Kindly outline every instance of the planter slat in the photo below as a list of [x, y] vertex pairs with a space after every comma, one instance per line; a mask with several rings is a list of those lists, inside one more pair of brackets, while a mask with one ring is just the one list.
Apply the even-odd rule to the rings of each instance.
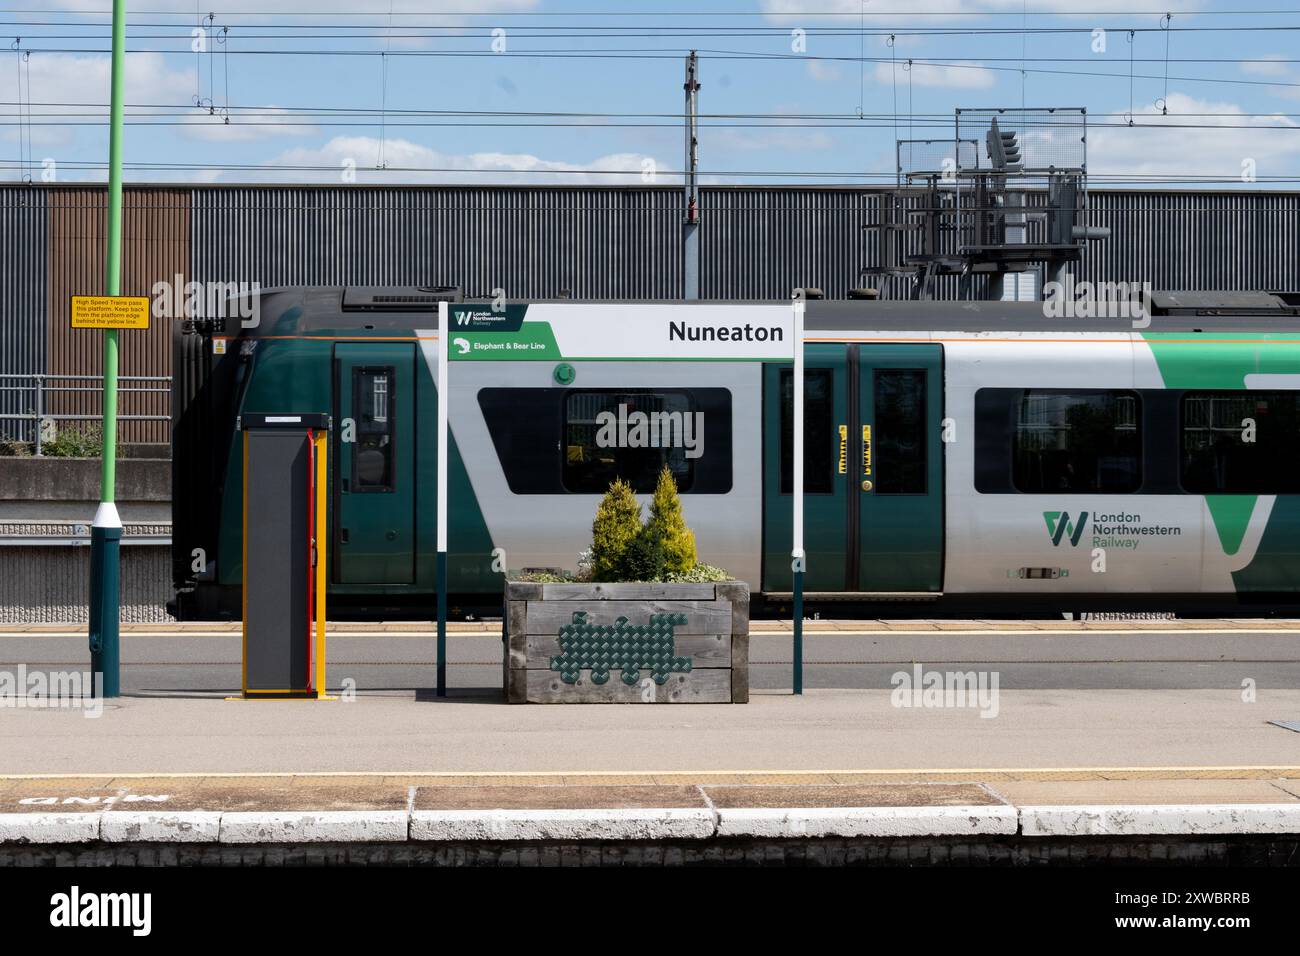
[[546, 601], [589, 600], [650, 601], [715, 601], [717, 585], [707, 583], [691, 584], [631, 583], [587, 583], [583, 584], [545, 584], [541, 586], [541, 598]]
[[676, 635], [732, 633], [731, 603], [678, 601], [658, 600], [595, 600], [588, 602], [580, 600], [551, 601], [544, 599], [540, 601], [528, 601], [524, 633], [531, 635], [557, 635], [561, 627], [571, 624], [576, 611], [585, 611], [587, 623], [595, 625], [611, 625], [624, 616], [631, 625], [645, 624], [653, 614], [681, 614], [686, 616], [686, 623], [676, 625]]
[[732, 703], [731, 669], [713, 668], [671, 675], [663, 685], [658, 685], [646, 675], [633, 685], [625, 685], [617, 674], [612, 674], [606, 683], [598, 685], [591, 682], [586, 671], [575, 685], [565, 684], [554, 671], [533, 669], [526, 670], [526, 700], [535, 703]]

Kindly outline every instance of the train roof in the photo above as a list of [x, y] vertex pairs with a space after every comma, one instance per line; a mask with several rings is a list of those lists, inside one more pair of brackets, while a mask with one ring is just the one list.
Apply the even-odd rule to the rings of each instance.
[[[912, 332], [948, 331], [955, 332], [1221, 332], [1300, 333], [1300, 293], [1177, 291], [1150, 293], [1150, 325], [1135, 325], [1133, 314], [1111, 317], [1053, 316], [1044, 302], [962, 301], [807, 300], [805, 329], [822, 332], [881, 331]], [[265, 321], [256, 329], [240, 331], [237, 318], [226, 321], [226, 334], [256, 337], [271, 334], [345, 334], [428, 327], [440, 301], [488, 305], [492, 300], [480, 297], [465, 298], [452, 288], [321, 286], [260, 289], [260, 309]], [[789, 300], [589, 300], [568, 298], [560, 299], [507, 300], [507, 304], [590, 305], [676, 305], [687, 309], [712, 305], [784, 305]]]

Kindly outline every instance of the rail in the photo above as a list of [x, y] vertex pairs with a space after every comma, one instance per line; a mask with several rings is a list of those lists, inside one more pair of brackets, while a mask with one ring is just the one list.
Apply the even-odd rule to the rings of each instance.
[[[0, 438], [24, 442], [30, 440], [36, 456], [44, 456], [43, 446], [56, 438], [59, 422], [102, 421], [103, 376], [32, 373], [26, 374], [0, 373]], [[168, 376], [140, 376], [120, 375], [118, 391], [123, 406], [168, 409], [172, 378]], [[171, 413], [146, 412], [119, 413], [118, 422], [171, 422]], [[86, 410], [96, 403], [100, 409], [99, 414]], [[8, 426], [10, 422], [20, 423], [12, 431]]]

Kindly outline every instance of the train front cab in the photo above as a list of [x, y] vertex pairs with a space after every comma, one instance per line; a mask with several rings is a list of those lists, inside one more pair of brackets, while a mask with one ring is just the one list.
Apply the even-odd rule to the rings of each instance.
[[[837, 341], [808, 344], [805, 354], [805, 588], [812, 600], [850, 597], [885, 600], [927, 600], [941, 596], [944, 561], [943, 351], [941, 345]], [[763, 590], [777, 599], [791, 590], [793, 372], [790, 364], [765, 366], [763, 387], [764, 481]]]

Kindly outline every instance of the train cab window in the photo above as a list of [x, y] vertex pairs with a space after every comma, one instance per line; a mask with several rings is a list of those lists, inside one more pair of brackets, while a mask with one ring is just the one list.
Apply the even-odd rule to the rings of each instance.
[[695, 406], [689, 393], [683, 391], [605, 390], [568, 392], [564, 407], [564, 435], [563, 484], [569, 492], [603, 494], [617, 477], [627, 481], [636, 493], [653, 492], [663, 466], [669, 467], [680, 493], [692, 490], [696, 463], [705, 451], [704, 415]]
[[1042, 390], [1023, 390], [1013, 406], [1014, 421], [1012, 462], [1014, 487], [1021, 493], [1089, 493], [1114, 494], [1135, 492], [1141, 484], [1140, 399], [1134, 392], [1111, 390]]
[[1181, 401], [1181, 474], [1183, 490], [1195, 494], [1300, 494], [1300, 391], [1239, 391], [1185, 392]]
[[[805, 387], [804, 418], [804, 494], [832, 494], [837, 447], [832, 418], [834, 408], [833, 371], [829, 369], [806, 369], [804, 377]], [[792, 494], [793, 424], [793, 370], [784, 368], [780, 374], [781, 403], [780, 408], [780, 494]]]
[[394, 449], [395, 369], [391, 366], [353, 368], [353, 401], [352, 416], [355, 423], [355, 441], [352, 457], [352, 491], [356, 493], [381, 493], [394, 491]]
[[926, 404], [926, 371], [922, 369], [877, 369], [874, 374], [875, 445], [876, 449], [877, 475], [875, 490], [877, 494], [925, 494], [927, 489], [927, 455], [925, 426]]

